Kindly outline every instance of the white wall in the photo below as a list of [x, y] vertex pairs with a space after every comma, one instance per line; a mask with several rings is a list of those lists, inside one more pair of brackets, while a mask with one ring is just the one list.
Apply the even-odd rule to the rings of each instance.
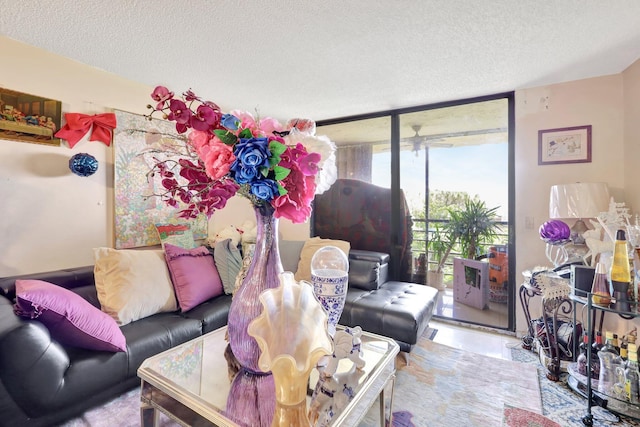
[[[616, 200], [624, 201], [627, 197], [632, 205], [640, 206], [640, 197], [634, 188], [636, 164], [640, 164], [639, 131], [636, 125], [640, 106], [640, 61], [622, 74], [516, 91], [516, 267], [518, 281], [522, 270], [538, 265], [549, 265], [536, 228], [548, 218], [548, 194], [551, 184], [578, 181], [603, 181], [608, 183]], [[0, 140], [0, 240], [0, 276], [43, 271], [93, 264], [92, 247], [113, 246], [113, 166], [112, 149], [86, 137], [71, 150], [67, 146], [55, 147], [19, 142]], [[63, 112], [100, 113], [113, 108], [140, 114], [145, 114], [151, 88], [0, 36], [0, 55], [4, 63], [0, 70], [0, 86], [62, 101]], [[537, 130], [585, 124], [593, 125], [593, 162], [584, 164], [537, 166]], [[210, 235], [231, 224], [238, 225], [254, 216], [246, 200], [238, 198], [230, 201], [226, 209], [216, 213], [210, 221]], [[79, 152], [86, 152], [96, 157], [100, 164], [98, 173], [86, 178], [73, 175], [68, 168], [68, 158]], [[294, 225], [283, 220], [280, 227], [281, 237], [289, 239], [303, 239], [309, 235], [309, 224]], [[522, 312], [518, 307], [517, 331], [525, 330]], [[533, 218], [534, 228], [527, 229], [524, 222], [527, 215]]]
[[[0, 210], [0, 240], [0, 276], [93, 264], [91, 248], [111, 245], [113, 240], [112, 150], [100, 142], [88, 142], [88, 136], [70, 150], [67, 145], [56, 147], [4, 140], [0, 140], [0, 199], [2, 203]], [[63, 112], [78, 112], [92, 114], [105, 112], [107, 108], [116, 108], [136, 113], [144, 113], [150, 89], [118, 77], [0, 36], [0, 49], [3, 65], [0, 70], [0, 85], [6, 88], [62, 101]], [[98, 172], [90, 177], [80, 177], [71, 173], [68, 167], [69, 157], [80, 152], [90, 153], [100, 162]]]
[[[607, 182], [611, 193], [617, 202], [626, 202], [628, 207], [640, 206], [628, 172], [640, 158], [640, 150], [628, 139], [629, 127], [637, 123], [638, 111], [637, 105], [640, 98], [640, 60], [633, 67], [634, 73], [627, 72], [620, 74], [516, 91], [516, 272], [518, 281], [522, 279], [521, 271], [537, 266], [551, 266], [545, 255], [545, 245], [539, 237], [538, 227], [548, 219], [548, 207], [550, 185], [572, 182]], [[538, 165], [538, 130], [592, 124], [592, 163], [557, 165]], [[614, 316], [609, 316], [605, 325], [625, 333], [628, 328]], [[522, 310], [517, 307], [517, 332], [520, 336], [527, 328]], [[533, 304], [533, 318], [540, 315], [539, 298]], [[533, 218], [534, 228], [526, 228], [524, 220], [528, 217]], [[634, 87], [635, 95], [631, 102], [627, 99], [629, 87]], [[635, 115], [630, 115], [626, 108], [633, 109], [629, 104], [635, 102]], [[636, 125], [634, 131], [637, 139], [638, 131]]]
[[[70, 150], [65, 141], [61, 147], [55, 147], [0, 139], [0, 276], [37, 272], [93, 264], [92, 247], [113, 246], [113, 149], [98, 142], [88, 142], [88, 135]], [[150, 103], [152, 88], [0, 36], [0, 55], [3, 65], [0, 69], [0, 87], [62, 101], [62, 111], [95, 114], [117, 109], [140, 114], [147, 113], [146, 105]], [[236, 197], [226, 209], [215, 214], [210, 223], [210, 234], [230, 225], [240, 225], [246, 219], [255, 219], [252, 210], [245, 200]], [[90, 177], [80, 177], [71, 173], [68, 167], [69, 158], [80, 152], [90, 153], [99, 161], [98, 172]], [[279, 226], [282, 238], [301, 240], [309, 236], [309, 224], [294, 225], [284, 219]]]

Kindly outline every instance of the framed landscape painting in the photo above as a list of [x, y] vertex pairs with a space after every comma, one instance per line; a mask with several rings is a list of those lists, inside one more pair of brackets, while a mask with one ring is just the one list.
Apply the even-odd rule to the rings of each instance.
[[60, 139], [53, 136], [61, 126], [61, 102], [0, 87], [0, 139], [56, 146], [60, 146]]

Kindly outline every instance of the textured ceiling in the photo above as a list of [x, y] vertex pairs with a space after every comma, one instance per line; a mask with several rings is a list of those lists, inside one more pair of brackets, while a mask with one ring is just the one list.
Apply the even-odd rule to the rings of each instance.
[[31, 1], [0, 0], [0, 34], [150, 86], [163, 83], [178, 93], [190, 88], [200, 95], [218, 103], [225, 110], [236, 109], [259, 110], [261, 114], [284, 119], [296, 116], [319, 120], [471, 97], [621, 72], [640, 57], [640, 0], [621, 0], [610, 2], [590, 0], [523, 1], [343, 0], [240, 0], [236, 1], [192, 0]]

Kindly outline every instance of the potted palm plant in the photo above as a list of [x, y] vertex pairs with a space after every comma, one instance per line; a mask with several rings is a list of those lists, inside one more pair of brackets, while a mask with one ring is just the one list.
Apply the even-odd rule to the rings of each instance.
[[488, 208], [483, 201], [466, 198], [463, 210], [449, 210], [451, 219], [448, 226], [452, 227], [451, 234], [457, 237], [460, 245], [461, 255], [469, 259], [477, 259], [481, 254], [481, 248], [482, 244], [489, 243], [495, 239], [500, 228], [496, 221], [497, 218], [496, 213], [498, 207]]
[[462, 208], [455, 209], [451, 208], [447, 209], [449, 216], [449, 221], [443, 226], [436, 225], [428, 242], [428, 248], [434, 260], [436, 260], [435, 269], [430, 268], [427, 274], [427, 284], [438, 289], [442, 289], [444, 270], [445, 264], [453, 248], [458, 244], [462, 256], [471, 259], [476, 259], [481, 253], [482, 244], [491, 242], [496, 236], [500, 228], [496, 221], [496, 212], [499, 207], [487, 208], [485, 202], [467, 197]]

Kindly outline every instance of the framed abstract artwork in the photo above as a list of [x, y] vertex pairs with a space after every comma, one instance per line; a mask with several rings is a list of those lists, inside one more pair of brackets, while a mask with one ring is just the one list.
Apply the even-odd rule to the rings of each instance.
[[[152, 157], [163, 159], [163, 152], [169, 152], [178, 137], [175, 130], [175, 124], [167, 121], [154, 119], [150, 121], [145, 116], [115, 110], [118, 126], [114, 132], [114, 199], [115, 213], [114, 217], [115, 247], [119, 249], [157, 245], [161, 243], [155, 224], [189, 224], [195, 240], [207, 238], [207, 219], [204, 215], [194, 220], [189, 220], [178, 217], [179, 209], [168, 206], [153, 194], [162, 193], [163, 189], [159, 181], [160, 177], [149, 174], [154, 164]], [[153, 157], [147, 154], [153, 150]]]
[[542, 130], [538, 130], [538, 140], [539, 150], [538, 165], [557, 164], [580, 163], [590, 163], [592, 154], [591, 147], [592, 125], [586, 125], [584, 126], [579, 126]]
[[0, 88], [0, 139], [56, 146], [60, 146], [60, 139], [54, 136], [55, 132], [61, 128], [61, 102], [54, 100], [3, 88]]

